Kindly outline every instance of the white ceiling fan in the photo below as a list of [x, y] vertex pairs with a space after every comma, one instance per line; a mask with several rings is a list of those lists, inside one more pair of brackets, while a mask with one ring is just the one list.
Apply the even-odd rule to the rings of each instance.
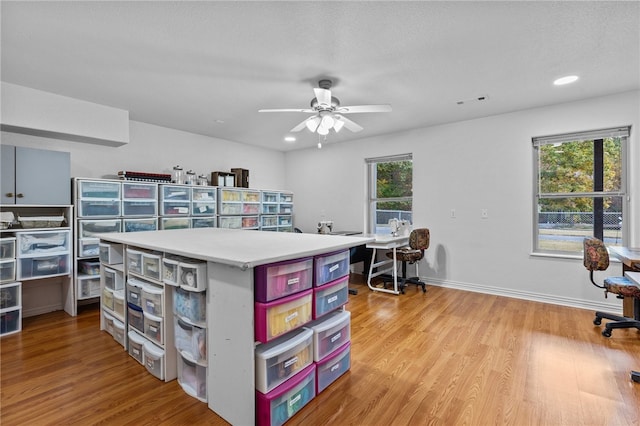
[[260, 109], [259, 112], [296, 112], [309, 113], [313, 114], [294, 127], [290, 132], [298, 132], [302, 130], [306, 127], [312, 132], [316, 132], [320, 135], [326, 136], [332, 128], [337, 133], [344, 127], [353, 132], [359, 132], [364, 128], [344, 116], [345, 114], [362, 113], [390, 112], [392, 109], [389, 104], [373, 105], [341, 106], [339, 100], [331, 95], [331, 91], [332, 81], [328, 79], [319, 80], [319, 88], [314, 88], [315, 98], [311, 99], [310, 108], [300, 109]]

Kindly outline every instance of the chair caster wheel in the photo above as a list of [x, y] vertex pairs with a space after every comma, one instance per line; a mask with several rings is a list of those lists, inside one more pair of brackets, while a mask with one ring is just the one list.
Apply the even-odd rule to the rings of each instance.
[[609, 338], [612, 335], [611, 330], [607, 329], [606, 329], [602, 331], [602, 335], [605, 337]]
[[593, 320], [593, 324], [596, 325], [601, 325], [602, 319], [598, 317], [597, 317]]

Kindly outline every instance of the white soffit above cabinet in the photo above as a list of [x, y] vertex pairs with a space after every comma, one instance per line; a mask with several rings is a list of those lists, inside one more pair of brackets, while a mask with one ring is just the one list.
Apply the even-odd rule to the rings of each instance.
[[13, 84], [1, 82], [1, 130], [6, 131], [59, 139], [113, 146], [119, 146], [129, 143], [129, 115], [128, 111], [88, 102]]

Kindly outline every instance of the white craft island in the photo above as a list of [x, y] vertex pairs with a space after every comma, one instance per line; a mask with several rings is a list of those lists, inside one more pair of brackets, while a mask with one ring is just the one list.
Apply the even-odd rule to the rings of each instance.
[[206, 398], [209, 408], [235, 426], [254, 424], [256, 417], [255, 405], [256, 393], [255, 380], [254, 291], [254, 271], [257, 266], [330, 253], [365, 244], [375, 238], [297, 233], [281, 233], [213, 228], [201, 228], [129, 233], [100, 234], [101, 242], [149, 250], [167, 255], [181, 256], [207, 262], [206, 301], [207, 376], [206, 385]]

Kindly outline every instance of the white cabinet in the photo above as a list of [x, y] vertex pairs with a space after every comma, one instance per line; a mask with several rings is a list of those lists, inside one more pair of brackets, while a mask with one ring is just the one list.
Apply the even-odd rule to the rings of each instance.
[[2, 197], [0, 203], [5, 204], [46, 205], [70, 205], [69, 183], [70, 179], [70, 154], [67, 152], [53, 151], [6, 145], [0, 145], [0, 185]]

